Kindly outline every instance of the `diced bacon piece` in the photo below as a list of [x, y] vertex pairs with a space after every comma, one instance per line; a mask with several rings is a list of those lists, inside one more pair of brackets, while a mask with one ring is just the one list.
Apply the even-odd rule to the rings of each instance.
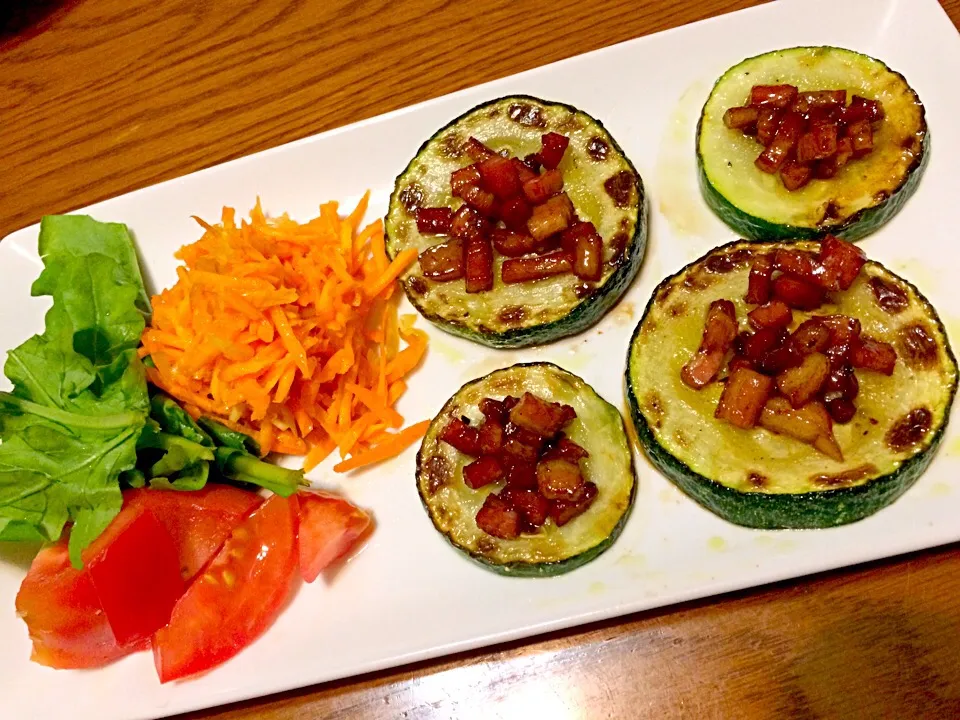
[[773, 376], [777, 375], [789, 368], [798, 366], [802, 361], [802, 356], [789, 344], [784, 344], [775, 347], [754, 363], [757, 369], [762, 373]]
[[525, 156], [522, 161], [529, 168], [535, 173], [539, 173], [542, 167], [542, 162], [538, 153], [532, 153]]
[[819, 321], [826, 326], [830, 333], [830, 339], [828, 345], [828, 349], [844, 346], [851, 348], [858, 341], [861, 331], [861, 324], [858, 319], [843, 315], [820, 316]]
[[853, 156], [853, 145], [852, 140], [848, 137], [843, 137], [838, 140], [836, 154], [817, 163], [815, 172], [816, 176], [821, 179], [829, 179], [836, 176], [840, 169], [846, 165]]
[[790, 307], [802, 310], [811, 310], [820, 306], [824, 299], [824, 292], [821, 288], [798, 279], [785, 275], [780, 275], [773, 280], [773, 291], [774, 297], [782, 301]]
[[729, 362], [727, 368], [729, 374], [740, 368], [755, 369], [754, 364], [748, 358], [741, 355], [735, 355]]
[[815, 91], [807, 91], [798, 93], [793, 104], [793, 110], [802, 114], [805, 114], [817, 109], [832, 107], [842, 108], [846, 103], [846, 90], [819, 90]]
[[763, 305], [759, 306], [748, 313], [748, 320], [752, 326], [759, 329], [766, 328], [784, 328], [788, 326], [792, 320], [792, 312], [788, 306], [780, 300], [775, 299]]
[[481, 180], [481, 176], [478, 168], [478, 164], [474, 164], [459, 169], [451, 173], [451, 188], [452, 194], [456, 197], [463, 197], [463, 193], [469, 186], [478, 186]]
[[531, 257], [515, 258], [504, 261], [502, 268], [502, 281], [507, 284], [539, 280], [555, 275], [570, 272], [572, 268], [572, 263], [568, 255], [563, 250], [556, 250], [543, 255]]
[[446, 207], [431, 207], [417, 209], [416, 219], [418, 231], [422, 234], [449, 234], [453, 217], [453, 209]]
[[459, 451], [469, 456], [476, 457], [480, 455], [479, 444], [479, 431], [458, 418], [452, 418], [439, 435], [440, 440], [451, 445]]
[[540, 175], [524, 183], [522, 187], [524, 195], [528, 202], [534, 205], [538, 205], [545, 202], [550, 197], [562, 191], [563, 187], [563, 177], [561, 172], [557, 169], [547, 170]]
[[543, 455], [543, 459], [563, 459], [569, 462], [577, 463], [582, 459], [590, 456], [587, 450], [565, 436], [561, 436], [559, 440]]
[[875, 371], [887, 375], [892, 375], [895, 368], [897, 357], [896, 351], [891, 344], [866, 336], [861, 336], [859, 343], [854, 346], [850, 359], [853, 367]]
[[523, 197], [517, 196], [504, 201], [500, 208], [500, 217], [503, 221], [506, 228], [518, 232], [527, 233], [527, 222], [532, 214], [532, 209], [530, 205]]
[[801, 356], [822, 352], [829, 346], [831, 334], [827, 326], [817, 318], [812, 318], [803, 322], [793, 333], [788, 341], [791, 347]]
[[735, 346], [738, 356], [741, 356], [752, 364], [761, 361], [765, 355], [783, 342], [786, 333], [782, 328], [774, 327], [766, 327], [751, 333], [741, 333], [736, 339]]
[[525, 526], [524, 530], [541, 528], [549, 515], [550, 505], [549, 501], [533, 489], [520, 489], [508, 487], [499, 493], [520, 513]]
[[551, 502], [550, 512], [550, 516], [554, 521], [557, 526], [562, 527], [586, 511], [594, 501], [598, 494], [598, 488], [593, 482], [587, 481], [584, 484], [580, 499], [576, 502], [559, 500]]
[[507, 396], [501, 401], [506, 412], [508, 412], [514, 408], [519, 402], [519, 398], [514, 396]]
[[774, 269], [817, 285], [818, 266], [815, 256], [807, 251], [778, 248], [774, 254]]
[[765, 147], [769, 145], [773, 140], [779, 127], [784, 113], [770, 106], [765, 106], [759, 109], [757, 124], [757, 140]]
[[561, 234], [561, 246], [567, 254], [573, 255], [575, 251], [577, 240], [582, 236], [591, 236], [595, 235], [599, 237], [595, 226], [591, 222], [581, 221], [578, 220], [573, 222], [568, 229]]
[[512, 458], [504, 462], [506, 483], [509, 488], [526, 489], [536, 489], [537, 485], [536, 465], [536, 461], [524, 461]]
[[748, 289], [745, 300], [749, 304], [763, 304], [769, 301], [772, 289], [772, 277], [774, 268], [772, 259], [767, 255], [761, 255], [754, 260], [749, 274]]
[[697, 351], [681, 371], [681, 380], [690, 387], [698, 390], [705, 386], [715, 378], [721, 368], [725, 354], [730, 348], [737, 335], [737, 324], [735, 308], [729, 300], [715, 300], [709, 306], [700, 345]]
[[813, 401], [798, 409], [794, 409], [785, 397], [773, 397], [768, 401], [759, 418], [760, 426], [774, 433], [785, 435], [812, 445], [822, 453], [841, 463], [843, 459], [843, 455], [833, 435], [830, 417], [821, 403]]
[[569, 142], [569, 138], [558, 133], [550, 132], [542, 136], [541, 141], [542, 145], [539, 155], [540, 160], [544, 168], [551, 170], [557, 168], [562, 159]]
[[841, 397], [837, 397], [825, 402], [825, 407], [829, 415], [833, 421], [839, 424], [845, 424], [851, 421], [856, 413], [856, 407], [852, 400]]
[[436, 244], [422, 251], [419, 256], [420, 267], [424, 277], [437, 282], [443, 282], [455, 280], [461, 278], [464, 273], [464, 252], [463, 241], [458, 238], [452, 239]]
[[532, 236], [538, 240], [543, 240], [550, 236], [563, 231], [569, 227], [574, 216], [574, 208], [567, 194], [559, 194], [551, 197], [541, 204], [534, 207], [530, 218], [527, 223], [528, 230]]
[[579, 465], [562, 459], [541, 460], [537, 467], [537, 480], [539, 493], [549, 500], [576, 501], [580, 499], [584, 488], [584, 480]]
[[489, 217], [498, 214], [499, 206], [495, 197], [491, 192], [487, 191], [476, 185], [472, 185], [465, 188], [462, 193], [462, 197], [466, 204], [475, 209], [483, 215]]
[[756, 167], [762, 171], [772, 174], [777, 172], [787, 160], [797, 141], [803, 129], [804, 123], [802, 117], [793, 111], [784, 116], [776, 133], [773, 140], [758, 157], [755, 162]]
[[862, 120], [848, 126], [846, 132], [852, 143], [854, 158], [860, 158], [871, 152], [873, 148], [873, 131], [871, 123], [867, 120]]
[[486, 485], [498, 482], [503, 478], [503, 469], [497, 459], [491, 456], [484, 456], [463, 467], [463, 478], [466, 485], [473, 489], [477, 489]]
[[832, 290], [846, 290], [853, 284], [866, 261], [866, 257], [863, 251], [851, 243], [839, 239], [831, 235], [827, 235], [820, 244], [819, 259], [824, 269], [824, 280], [821, 284]]
[[881, 101], [871, 100], [855, 95], [851, 98], [851, 102], [844, 110], [842, 117], [844, 123], [850, 125], [863, 120], [867, 120], [871, 123], [881, 121], [885, 115]]
[[787, 397], [794, 408], [799, 408], [814, 398], [820, 390], [830, 370], [830, 364], [828, 358], [820, 353], [814, 353], [806, 356], [800, 366], [788, 369], [779, 375], [776, 380], [777, 388]]
[[479, 427], [479, 449], [482, 455], [498, 455], [502, 448], [504, 436], [504, 426], [495, 420], [488, 419]]
[[466, 152], [474, 162], [479, 162], [496, 155], [495, 151], [476, 138], [471, 136], [468, 139], [465, 145]]
[[516, 406], [509, 412], [509, 420], [518, 427], [537, 434], [542, 437], [549, 437], [554, 435], [572, 420], [576, 418], [576, 412], [571, 406], [558, 403], [545, 401], [526, 391]]
[[603, 267], [603, 246], [601, 237], [595, 233], [590, 235], [581, 235], [575, 240], [573, 270], [574, 274], [583, 280], [596, 281], [601, 278]]
[[512, 159], [495, 155], [479, 163], [478, 169], [481, 176], [481, 183], [483, 188], [491, 193], [497, 198], [502, 200], [521, 193], [521, 187], [519, 174]]
[[533, 253], [541, 243], [525, 232], [515, 232], [502, 228], [495, 228], [489, 233], [494, 247], [501, 255], [509, 257], [518, 257]]
[[771, 106], [780, 109], [789, 107], [796, 99], [798, 95], [798, 88], [792, 85], [784, 84], [779, 85], [755, 85], [751, 90], [750, 104], [756, 106]]
[[538, 176], [538, 169], [517, 158], [511, 158], [511, 161], [516, 169], [521, 185], [526, 182]]
[[508, 435], [504, 440], [501, 453], [501, 457], [505, 460], [513, 462], [536, 463], [539, 457], [539, 448], [522, 442], [515, 436]]
[[746, 131], [752, 129], [755, 133], [759, 114], [759, 108], [755, 106], [731, 107], [724, 113], [723, 120], [726, 127], [737, 130]]
[[812, 126], [811, 133], [814, 139], [816, 151], [816, 156], [812, 159], [823, 159], [832, 155], [836, 152], [837, 148], [839, 129], [837, 123], [819, 123]]
[[507, 410], [503, 401], [498, 400], [491, 398], [484, 398], [479, 405], [480, 410], [487, 420], [503, 425], [507, 422]]
[[483, 505], [476, 515], [476, 521], [479, 528], [487, 534], [503, 539], [514, 539], [519, 536], [521, 528], [521, 514], [507, 502], [496, 494], [491, 493], [486, 498]]
[[509, 413], [515, 405], [508, 412], [508, 419], [505, 428], [505, 433], [508, 438], [513, 438], [524, 444], [531, 446], [538, 452], [538, 457], [546, 439], [540, 434], [519, 426], [509, 420]]
[[780, 173], [781, 182], [788, 191], [795, 191], [805, 186], [809, 182], [813, 175], [813, 169], [809, 166], [790, 161], [786, 161], [781, 168]]
[[771, 378], [747, 368], [738, 368], [728, 376], [714, 415], [718, 418], [742, 429], [750, 428], [755, 425], [765, 404], [772, 393], [774, 384]]
[[475, 293], [489, 290], [493, 287], [494, 273], [494, 261], [493, 250], [489, 238], [478, 235], [467, 239], [465, 250], [465, 288], [467, 293]]
[[460, 207], [454, 215], [451, 227], [451, 235], [458, 238], [467, 239], [481, 235], [486, 232], [488, 224], [487, 220], [474, 208], [465, 205]]

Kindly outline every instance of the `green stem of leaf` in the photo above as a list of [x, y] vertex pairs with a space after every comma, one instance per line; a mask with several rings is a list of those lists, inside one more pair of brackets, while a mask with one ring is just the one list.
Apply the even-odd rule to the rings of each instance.
[[17, 408], [22, 412], [35, 415], [69, 427], [89, 429], [112, 430], [134, 426], [142, 422], [142, 414], [133, 412], [110, 415], [96, 416], [75, 413], [39, 404], [13, 395], [7, 392], [0, 392], [0, 403]]

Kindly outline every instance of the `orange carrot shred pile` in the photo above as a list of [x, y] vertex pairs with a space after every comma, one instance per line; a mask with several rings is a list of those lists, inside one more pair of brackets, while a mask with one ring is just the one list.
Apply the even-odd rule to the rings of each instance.
[[396, 280], [416, 258], [416, 250], [401, 251], [392, 261], [385, 254], [382, 220], [359, 229], [368, 201], [367, 193], [349, 216], [341, 219], [335, 201], [320, 206], [320, 216], [302, 225], [285, 216], [267, 219], [258, 200], [248, 219], [237, 225], [233, 208], [224, 208], [220, 224], [212, 225], [196, 218], [205, 231], [200, 240], [179, 250], [178, 282], [152, 299], [153, 319], [142, 337], [141, 356], [150, 355], [149, 380], [179, 400], [193, 417], [205, 415], [257, 438], [263, 453], [305, 454], [304, 466], [308, 471], [337, 449], [342, 460], [334, 469], [343, 472], [394, 457], [424, 435], [428, 422], [421, 422], [400, 431], [404, 419], [393, 407], [406, 388], [405, 377], [420, 364], [427, 347], [427, 334], [413, 327], [415, 315], [397, 316]]

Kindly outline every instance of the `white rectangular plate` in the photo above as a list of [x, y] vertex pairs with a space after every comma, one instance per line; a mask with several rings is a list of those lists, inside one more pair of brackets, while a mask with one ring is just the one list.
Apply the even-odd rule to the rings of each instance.
[[[917, 195], [891, 223], [862, 244], [868, 254], [917, 284], [939, 310], [954, 339], [960, 338], [960, 300], [952, 270], [960, 260], [955, 239], [960, 220], [955, 170], [960, 164], [960, 137], [952, 131], [960, 114], [958, 33], [935, 0], [783, 0], [775, 3], [615, 46], [471, 89], [106, 201], [84, 210], [100, 220], [124, 222], [134, 231], [152, 288], [166, 287], [175, 279], [173, 251], [200, 236], [191, 214], [217, 220], [223, 204], [245, 212], [260, 194], [267, 212], [307, 218], [327, 199], [340, 199], [345, 207], [371, 188], [370, 218], [384, 212], [393, 180], [419, 145], [439, 127], [476, 103], [511, 93], [525, 93], [574, 104], [602, 120], [636, 165], [649, 190], [652, 215], [650, 246], [641, 274], [623, 301], [594, 330], [551, 346], [520, 351], [491, 351], [430, 329], [431, 347], [425, 366], [413, 376], [400, 408], [408, 419], [430, 418], [463, 382], [518, 361], [550, 360], [582, 376], [610, 401], [623, 408], [622, 374], [630, 332], [657, 281], [734, 235], [707, 210], [697, 190], [693, 150], [694, 124], [714, 79], [742, 58], [781, 47], [828, 44], [847, 47], [876, 56], [904, 74], [925, 103], [936, 146]], [[227, 664], [196, 680], [160, 686], [149, 653], [140, 653], [96, 672], [55, 671], [30, 663], [26, 629], [14, 612], [14, 596], [30, 559], [13, 548], [0, 548], [0, 699], [5, 717], [148, 718], [235, 701], [633, 612], [960, 540], [960, 425], [955, 418], [931, 470], [896, 504], [861, 522], [829, 531], [755, 532], [722, 521], [686, 498], [638, 456], [639, 495], [621, 539], [595, 562], [562, 577], [542, 580], [502, 578], [464, 559], [435, 533], [419, 502], [414, 480], [415, 447], [396, 460], [345, 480], [321, 469], [313, 474], [318, 485], [340, 486], [356, 503], [374, 510], [379, 526], [367, 545], [331, 582], [304, 586], [266, 635]], [[10, 349], [41, 328], [46, 304], [29, 298], [30, 283], [40, 271], [34, 226], [15, 233], [0, 244], [0, 348]]]

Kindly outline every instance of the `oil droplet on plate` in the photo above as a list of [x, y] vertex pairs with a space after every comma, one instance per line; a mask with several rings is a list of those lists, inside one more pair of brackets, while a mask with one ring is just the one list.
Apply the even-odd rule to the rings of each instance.
[[718, 536], [712, 536], [707, 542], [708, 547], [713, 551], [722, 552], [727, 549], [727, 542], [722, 538]]
[[588, 587], [588, 593], [592, 595], [596, 595], [604, 593], [606, 590], [606, 585], [602, 582], [596, 581], [591, 583]]
[[950, 486], [945, 483], [941, 482], [937, 482], [931, 487], [930, 494], [935, 497], [941, 497], [945, 496], [950, 495], [951, 491]]

